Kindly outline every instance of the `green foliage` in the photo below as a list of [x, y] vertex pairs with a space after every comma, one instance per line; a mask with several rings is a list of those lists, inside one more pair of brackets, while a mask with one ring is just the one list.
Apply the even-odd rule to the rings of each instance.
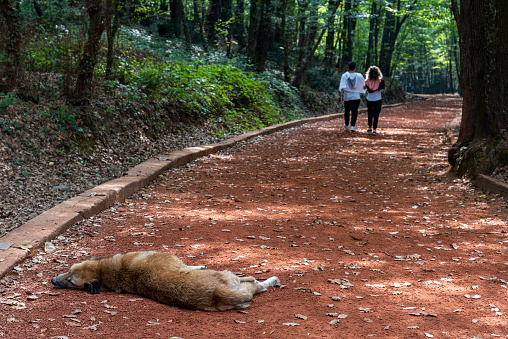
[[50, 106], [47, 111], [39, 111], [38, 114], [45, 118], [49, 119], [50, 122], [55, 123], [58, 127], [60, 131], [67, 135], [73, 133], [80, 132], [80, 130], [77, 126], [76, 119], [76, 115], [68, 107], [64, 106], [59, 107], [55, 105], [56, 106]]
[[8, 92], [10, 93], [0, 93], [0, 99], [1, 97], [0, 106], [0, 113], [4, 113], [7, 107], [10, 106], [20, 103], [20, 100], [16, 97], [14, 93]]
[[122, 77], [124, 78], [123, 84], [116, 80], [104, 82], [107, 93], [115, 93], [118, 98], [122, 97], [150, 105], [156, 103], [162, 109], [159, 115], [170, 114], [176, 111], [179, 118], [185, 121], [209, 121], [208, 125], [217, 134], [223, 136], [232, 133], [260, 128], [300, 116], [300, 104], [297, 91], [286, 83], [267, 73], [260, 75], [243, 71], [233, 65], [209, 63], [198, 61], [183, 61], [161, 62], [154, 59], [148, 58], [141, 62], [124, 60]]

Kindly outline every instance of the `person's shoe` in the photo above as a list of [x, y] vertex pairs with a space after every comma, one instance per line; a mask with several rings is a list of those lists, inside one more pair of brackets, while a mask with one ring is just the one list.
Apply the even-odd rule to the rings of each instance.
[[376, 136], [379, 134], [375, 131], [374, 130], [372, 134]]
[[351, 132], [356, 132], [355, 127], [353, 126], [351, 126], [350, 129]]
[[367, 133], [371, 133], [372, 131], [372, 129], [370, 128], [368, 128]]
[[346, 131], [349, 131], [349, 126], [346, 124], [344, 124], [344, 127]]

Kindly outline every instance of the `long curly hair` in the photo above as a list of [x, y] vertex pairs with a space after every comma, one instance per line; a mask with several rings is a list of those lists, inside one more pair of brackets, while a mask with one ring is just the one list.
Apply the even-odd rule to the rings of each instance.
[[370, 66], [367, 71], [364, 78], [374, 80], [383, 78], [383, 76], [381, 70], [376, 66]]

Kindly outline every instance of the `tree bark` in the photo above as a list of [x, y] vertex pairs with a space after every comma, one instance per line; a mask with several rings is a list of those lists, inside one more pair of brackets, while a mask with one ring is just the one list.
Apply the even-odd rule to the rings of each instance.
[[119, 29], [121, 24], [121, 20], [123, 16], [125, 8], [125, 0], [112, 0], [111, 7], [106, 9], [107, 12], [106, 17], [106, 27], [107, 45], [106, 68], [106, 78], [110, 78], [112, 76], [114, 59], [115, 55], [114, 50], [114, 46]]
[[371, 66], [375, 60], [373, 56], [376, 54], [374, 46], [375, 30], [377, 27], [378, 14], [377, 13], [377, 0], [372, 0], [372, 2], [369, 23], [369, 31], [368, 44], [365, 67], [367, 68]]
[[221, 17], [222, 5], [222, 0], [210, 0], [210, 7], [205, 27], [206, 27], [206, 31], [208, 43], [213, 43], [217, 41], [218, 37], [218, 32], [216, 26], [219, 21]]
[[352, 0], [345, 0], [344, 11], [343, 27], [342, 42], [342, 51], [341, 49], [342, 55], [340, 65], [341, 70], [345, 69], [347, 65], [352, 59], [353, 55], [352, 46], [351, 28], [352, 20], [351, 22]]
[[[335, 34], [336, 33], [335, 26], [335, 16], [330, 16], [327, 23], [328, 31], [325, 42], [325, 53], [324, 62], [329, 68], [333, 67], [334, 56], [334, 52]], [[340, 1], [334, 0], [329, 0], [328, 6], [328, 10], [331, 12], [336, 7], [338, 2], [340, 3]]]
[[7, 39], [4, 43], [5, 56], [4, 65], [0, 71], [0, 92], [5, 93], [12, 91], [16, 87], [21, 64], [21, 52], [20, 52], [22, 36], [20, 28], [19, 18], [20, 8], [20, 2], [18, 1], [0, 0], [0, 9], [4, 18], [7, 29], [6, 35]]
[[454, 167], [454, 172], [460, 176], [474, 177], [478, 174], [489, 174], [497, 168], [508, 166], [508, 135], [507, 131], [508, 111], [508, 103], [506, 99], [506, 94], [508, 90], [506, 55], [508, 55], [508, 49], [504, 40], [508, 34], [508, 2], [503, 0], [487, 0], [483, 1], [467, 0], [461, 0], [459, 6], [457, 0], [452, 0], [452, 9], [457, 22], [459, 33], [461, 73], [461, 82], [463, 93], [462, 119], [457, 143], [449, 151], [449, 161]]
[[307, 14], [308, 4], [308, 0], [304, 0], [300, 2], [298, 7], [299, 11], [298, 37], [297, 60], [296, 64], [298, 68], [302, 64], [305, 53], [305, 50], [308, 45], [307, 40], [308, 39], [307, 24], [308, 12]]
[[182, 16], [184, 12], [183, 8], [183, 4], [182, 0], [170, 0], [170, 17], [171, 35], [178, 38], [182, 35], [182, 25], [184, 18]]
[[245, 0], [237, 0], [235, 10], [235, 17], [232, 30], [233, 36], [238, 42], [238, 48], [240, 51], [244, 50], [246, 46], [245, 27]]
[[273, 14], [271, 0], [261, 0], [261, 12], [260, 16], [258, 32], [257, 37], [257, 47], [255, 51], [255, 56], [254, 61], [257, 72], [264, 72], [268, 51], [270, 46], [271, 26], [271, 17]]
[[290, 52], [289, 47], [290, 47], [289, 43], [289, 39], [287, 35], [287, 18], [288, 0], [282, 0], [281, 9], [281, 34], [283, 46], [283, 67], [284, 81], [289, 82], [291, 75], [290, 76], [289, 56]]
[[[298, 88], [301, 84], [307, 70], [310, 65], [316, 51], [322, 39], [328, 28], [329, 27], [324, 27], [321, 32], [320, 36], [316, 40], [309, 54], [306, 58], [302, 65], [295, 72], [295, 76], [292, 82], [292, 85]], [[340, 1], [336, 3], [336, 7], [333, 10], [330, 15], [333, 17], [337, 11], [340, 4]]]
[[[80, 60], [77, 71], [77, 78], [74, 90], [70, 99], [71, 103], [76, 106], [88, 106], [91, 94], [91, 89], [94, 71], [96, 65], [98, 61], [98, 57], [100, 48], [100, 40], [105, 28], [105, 15], [102, 0], [89, 0], [87, 4], [87, 11], [89, 15], [89, 20], [88, 39], [83, 48], [83, 53]], [[111, 0], [106, 0], [106, 8], [111, 7]]]
[[260, 18], [260, 15], [258, 7], [258, 1], [251, 1], [250, 12], [250, 18], [248, 35], [247, 44], [247, 56], [251, 61], [254, 60], [257, 47], [258, 26]]
[[[385, 77], [391, 77], [391, 64], [396, 42], [401, 28], [408, 17], [411, 10], [418, 0], [414, 0], [410, 5], [405, 15], [402, 15], [394, 13], [394, 9], [385, 9], [385, 22], [382, 39], [379, 60], [379, 67]], [[401, 0], [397, 0], [397, 5], [396, 9], [397, 13], [400, 13], [402, 5]]]

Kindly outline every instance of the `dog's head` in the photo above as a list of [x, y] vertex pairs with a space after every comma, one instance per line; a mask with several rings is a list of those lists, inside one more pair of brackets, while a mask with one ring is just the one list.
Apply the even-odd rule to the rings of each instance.
[[83, 289], [92, 293], [92, 294], [96, 294], [100, 293], [99, 268], [98, 261], [99, 263], [100, 258], [90, 257], [86, 261], [73, 265], [67, 273], [58, 275], [51, 280], [54, 286], [57, 288]]

